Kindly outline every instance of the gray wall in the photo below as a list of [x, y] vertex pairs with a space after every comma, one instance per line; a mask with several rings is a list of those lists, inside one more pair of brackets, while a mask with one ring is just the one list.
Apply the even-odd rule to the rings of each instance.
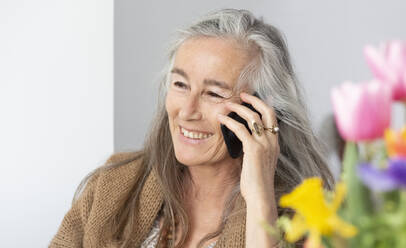
[[395, 38], [406, 39], [406, 10], [406, 2], [393, 0], [383, 1], [351, 1], [347, 0], [335, 1], [316, 0], [312, 1], [217, 1], [210, 0], [202, 1], [179, 0], [167, 1], [146, 1], [142, 3], [138, 1], [120, 0], [115, 3], [115, 150], [128, 150], [140, 148], [155, 108], [157, 84], [156, 76], [163, 64], [165, 46], [171, 33], [178, 27], [187, 25], [198, 16], [210, 10], [224, 7], [245, 8], [251, 11], [257, 16], [263, 16], [264, 20], [278, 27], [285, 35], [296, 71], [305, 88], [314, 128], [318, 129], [322, 121], [332, 110], [330, 99], [330, 89], [345, 80], [357, 81], [370, 79], [372, 75], [366, 65], [362, 51], [363, 46], [368, 43], [378, 44], [379, 42]]

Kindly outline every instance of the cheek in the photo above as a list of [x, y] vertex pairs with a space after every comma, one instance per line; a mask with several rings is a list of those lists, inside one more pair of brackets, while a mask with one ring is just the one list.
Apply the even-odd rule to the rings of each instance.
[[231, 111], [224, 106], [211, 106], [207, 108], [211, 110], [207, 112], [206, 115], [210, 121], [216, 129], [217, 132], [221, 132], [221, 130], [220, 125], [222, 124], [217, 118], [217, 114], [221, 114], [226, 115]]
[[169, 93], [168, 92], [165, 102], [165, 107], [169, 117], [174, 116], [174, 112], [176, 112], [176, 101], [175, 101], [173, 96]]
[[226, 115], [232, 111], [226, 107], [225, 104], [218, 104], [217, 106], [211, 107], [211, 113], [214, 117], [216, 119], [217, 114], [221, 114]]

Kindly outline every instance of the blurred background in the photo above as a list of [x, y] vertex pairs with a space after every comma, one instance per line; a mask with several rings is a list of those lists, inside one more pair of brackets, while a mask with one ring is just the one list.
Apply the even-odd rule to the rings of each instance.
[[[163, 65], [166, 53], [165, 48], [174, 30], [187, 25], [204, 13], [219, 8], [246, 8], [281, 30], [285, 36], [297, 76], [304, 86], [314, 129], [331, 146], [329, 128], [332, 124], [330, 94], [331, 88], [347, 80], [359, 82], [371, 79], [372, 75], [365, 62], [362, 50], [365, 44], [374, 44], [393, 39], [406, 39], [406, 2], [399, 0], [376, 1], [360, 0], [325, 1], [321, 0], [293, 1], [260, 0], [256, 1], [231, 0], [225, 1], [188, 1], [70, 0], [53, 1], [49, 0], [26, 1], [22, 0], [0, 0], [0, 162], [1, 166], [0, 181], [1, 204], [0, 209], [0, 234], [2, 247], [46, 247], [56, 232], [63, 217], [69, 209], [74, 191], [86, 174], [103, 163], [113, 152], [136, 150], [140, 148], [151, 120], [157, 98], [157, 76]], [[393, 126], [400, 125], [403, 114], [400, 109], [394, 108]], [[331, 170], [337, 175], [339, 170], [336, 154], [331, 154]]]

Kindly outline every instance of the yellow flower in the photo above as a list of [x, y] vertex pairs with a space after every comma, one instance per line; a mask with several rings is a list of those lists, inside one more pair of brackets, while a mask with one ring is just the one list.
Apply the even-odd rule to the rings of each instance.
[[395, 132], [395, 131], [390, 129], [386, 129], [384, 133], [385, 141], [387, 149], [388, 154], [390, 157], [397, 156], [406, 156], [406, 126], [404, 126], [399, 132]]
[[346, 192], [345, 184], [341, 182], [336, 185], [336, 189], [333, 198], [331, 202], [326, 202], [323, 192], [321, 179], [317, 177], [312, 177], [305, 180], [290, 193], [285, 195], [280, 198], [280, 206], [285, 207], [289, 207], [295, 210], [296, 212], [290, 224], [287, 228], [285, 237], [287, 241], [294, 242], [298, 240], [308, 231], [309, 233], [309, 242], [315, 247], [320, 247], [321, 241], [321, 235], [330, 235], [333, 231], [344, 237], [348, 238], [354, 236], [357, 232], [356, 228], [340, 219], [336, 213], [343, 199]]

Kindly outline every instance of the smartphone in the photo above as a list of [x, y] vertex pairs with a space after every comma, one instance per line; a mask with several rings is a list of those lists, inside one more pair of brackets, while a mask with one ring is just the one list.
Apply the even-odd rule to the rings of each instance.
[[[222, 132], [228, 152], [233, 159], [237, 158], [241, 156], [243, 152], [242, 145], [242, 143], [234, 133], [228, 128], [225, 125], [221, 124], [221, 128]], [[232, 112], [227, 115], [240, 123], [241, 123], [245, 125], [245, 126], [251, 135], [252, 133], [245, 119], [241, 117], [236, 113]], [[259, 115], [262, 120], [262, 115], [250, 104], [244, 102], [241, 104], [249, 108], [255, 112], [259, 114]], [[259, 96], [256, 91], [255, 93], [254, 91], [254, 96], [259, 97]], [[278, 119], [277, 117], [278, 125], [280, 122], [279, 117]]]

